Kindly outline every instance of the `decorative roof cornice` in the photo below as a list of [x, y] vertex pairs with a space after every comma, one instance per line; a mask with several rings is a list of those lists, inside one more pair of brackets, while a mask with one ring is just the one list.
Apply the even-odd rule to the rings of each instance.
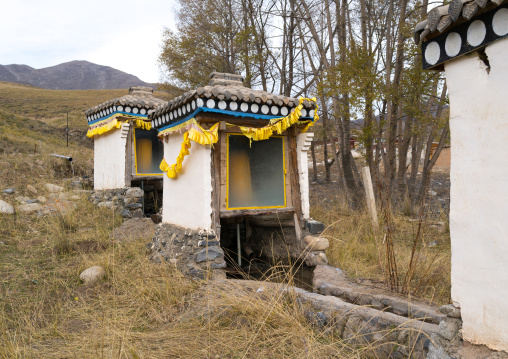
[[473, 51], [479, 50], [490, 43], [508, 35], [508, 4], [503, 0], [452, 0], [450, 4], [434, 8], [428, 14], [428, 18], [416, 25], [414, 32], [414, 40], [417, 44], [421, 42], [423, 59], [423, 69], [440, 68], [443, 63]]
[[136, 86], [130, 88], [128, 95], [118, 98], [110, 100], [89, 109], [85, 113], [89, 124], [100, 120], [116, 112], [147, 117], [149, 112], [162, 104], [167, 102], [153, 96], [153, 89], [149, 87]]
[[[200, 112], [216, 112], [238, 116], [270, 119], [270, 118], [287, 116], [299, 103], [299, 99], [272, 94], [264, 91], [251, 89], [243, 86], [243, 80], [240, 75], [219, 73], [214, 72], [208, 85], [185, 93], [161, 106], [149, 114], [148, 118], [152, 121], [152, 127], [159, 129], [164, 128], [185, 120]], [[314, 103], [306, 100], [303, 104], [302, 117], [313, 118]]]

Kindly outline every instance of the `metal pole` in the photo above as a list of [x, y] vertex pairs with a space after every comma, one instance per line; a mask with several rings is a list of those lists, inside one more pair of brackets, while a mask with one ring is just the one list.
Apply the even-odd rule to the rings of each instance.
[[66, 131], [67, 135], [67, 146], [68, 148], [69, 138], [69, 124], [68, 111], [67, 114], [67, 127]]
[[238, 254], [237, 252], [238, 264], [240, 268], [242, 264], [241, 259], [241, 250], [240, 233], [240, 225], [241, 224], [237, 223], [237, 248]]
[[[142, 204], [142, 208], [143, 216], [145, 212], [143, 211], [145, 210], [144, 205], [144, 195], [143, 197]], [[141, 188], [144, 192], [144, 185], [142, 180], [141, 183]]]

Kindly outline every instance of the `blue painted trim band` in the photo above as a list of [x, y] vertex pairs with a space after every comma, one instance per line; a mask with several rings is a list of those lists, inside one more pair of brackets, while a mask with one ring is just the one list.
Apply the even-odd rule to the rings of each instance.
[[[236, 117], [249, 117], [259, 119], [268, 119], [279, 118], [282, 116], [273, 115], [255, 114], [244, 112], [238, 112], [226, 110], [215, 109], [203, 107], [200, 107], [191, 114], [179, 120], [164, 127], [158, 128], [157, 131], [162, 131], [172, 127], [176, 126], [185, 122], [191, 119], [200, 112], [208, 112], [219, 113], [223, 114], [232, 115]], [[309, 117], [302, 117], [302, 119], [313, 120], [313, 118]]]
[[100, 118], [87, 123], [90, 125], [99, 122], [112, 116], [116, 114], [124, 114], [139, 117], [143, 117], [147, 118], [147, 115], [137, 114], [126, 112], [116, 111], [106, 116]]

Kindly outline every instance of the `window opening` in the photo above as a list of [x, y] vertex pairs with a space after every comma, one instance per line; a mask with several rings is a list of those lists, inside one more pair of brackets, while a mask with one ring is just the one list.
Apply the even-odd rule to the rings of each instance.
[[162, 175], [163, 173], [159, 167], [163, 157], [163, 145], [157, 136], [157, 131], [151, 130], [134, 129], [135, 166], [136, 171], [136, 175]]
[[229, 134], [227, 138], [228, 142], [227, 147], [227, 209], [281, 208], [286, 206], [284, 141], [283, 137], [272, 137], [267, 140], [250, 142], [249, 138], [242, 135]]

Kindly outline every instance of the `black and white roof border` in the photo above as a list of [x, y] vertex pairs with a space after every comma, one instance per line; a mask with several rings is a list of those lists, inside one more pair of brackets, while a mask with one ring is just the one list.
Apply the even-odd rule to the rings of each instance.
[[[231, 113], [241, 114], [247, 117], [249, 114], [255, 116], [266, 116], [266, 118], [284, 117], [290, 114], [294, 107], [252, 103], [243, 101], [225, 100], [198, 97], [187, 103], [163, 114], [157, 116], [150, 121], [153, 128], [159, 129], [170, 125], [188, 117], [200, 108], [209, 109], [214, 112], [221, 112], [226, 114]], [[308, 109], [302, 108], [302, 118], [314, 118], [314, 109]]]
[[423, 69], [432, 69], [448, 61], [474, 51], [478, 50], [495, 41], [508, 36], [508, 5], [505, 4], [491, 11], [478, 16], [453, 28], [448, 31], [426, 41], [422, 42], [423, 65]]
[[95, 121], [100, 120], [106, 118], [110, 115], [117, 113], [131, 114], [141, 116], [148, 116], [148, 113], [153, 109], [148, 109], [141, 107], [131, 106], [116, 105], [109, 107], [87, 116], [87, 121], [89, 124]]

